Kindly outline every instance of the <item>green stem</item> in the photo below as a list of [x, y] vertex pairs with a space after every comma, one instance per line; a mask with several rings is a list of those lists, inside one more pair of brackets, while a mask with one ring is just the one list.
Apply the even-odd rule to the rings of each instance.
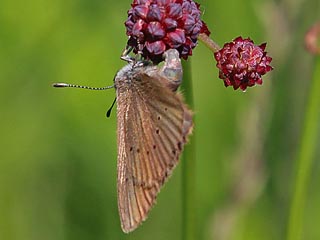
[[[182, 240], [196, 240], [196, 232], [195, 209], [195, 144], [196, 144], [194, 135], [192, 135], [189, 140], [190, 144], [187, 144], [184, 150], [183, 155], [181, 160], [182, 168]], [[191, 71], [191, 65], [190, 60], [186, 61], [183, 61], [183, 70], [184, 70], [182, 87], [186, 102], [193, 109], [193, 93]]]
[[317, 137], [319, 125], [320, 115], [320, 57], [317, 57], [315, 67], [312, 83], [310, 87], [310, 95], [307, 104], [301, 140], [300, 149], [297, 158], [296, 180], [290, 212], [287, 236], [287, 240], [295, 240], [302, 239], [303, 223], [304, 216], [303, 216], [308, 189], [308, 183], [310, 176], [310, 172], [314, 159], [314, 154], [317, 148]]

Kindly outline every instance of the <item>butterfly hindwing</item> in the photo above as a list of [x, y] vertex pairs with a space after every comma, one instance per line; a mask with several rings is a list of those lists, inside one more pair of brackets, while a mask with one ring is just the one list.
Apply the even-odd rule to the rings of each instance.
[[134, 230], [140, 223], [146, 219], [149, 211], [155, 203], [156, 197], [166, 179], [170, 176], [171, 172], [178, 162], [180, 154], [187, 139], [192, 130], [192, 113], [184, 103], [182, 98], [179, 93], [174, 92], [166, 86], [167, 80], [162, 75], [157, 74], [158, 68], [152, 67], [144, 67], [138, 68], [132, 67], [131, 72], [127, 74], [121, 74], [122, 78], [115, 78], [115, 83], [117, 92], [118, 144], [118, 204], [122, 228], [124, 232], [129, 232]]

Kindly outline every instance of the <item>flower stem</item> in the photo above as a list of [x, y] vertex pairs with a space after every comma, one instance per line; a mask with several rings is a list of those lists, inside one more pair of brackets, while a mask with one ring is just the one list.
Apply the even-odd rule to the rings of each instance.
[[203, 43], [204, 43], [206, 47], [207, 47], [214, 53], [220, 50], [221, 49], [219, 45], [215, 42], [207, 35], [203, 33], [201, 33], [200, 35], [199, 33], [198, 40], [199, 40]]
[[305, 239], [302, 237], [303, 227], [304, 211], [308, 187], [308, 183], [310, 176], [310, 172], [314, 159], [314, 154], [318, 146], [317, 141], [317, 137], [319, 130], [320, 110], [319, 105], [320, 107], [320, 57], [317, 57], [312, 82], [310, 88], [310, 95], [307, 104], [301, 140], [300, 149], [297, 158], [297, 166], [295, 183], [288, 225], [287, 240], [292, 240]]
[[[191, 142], [185, 147], [181, 161], [182, 169], [182, 240], [196, 240], [196, 232], [195, 209], [195, 148], [195, 144], [196, 144], [194, 135], [192, 135], [189, 140]], [[193, 109], [193, 93], [191, 73], [191, 65], [190, 60], [186, 61], [183, 61], [183, 67], [184, 71], [182, 88], [184, 92], [185, 99], [188, 105]]]

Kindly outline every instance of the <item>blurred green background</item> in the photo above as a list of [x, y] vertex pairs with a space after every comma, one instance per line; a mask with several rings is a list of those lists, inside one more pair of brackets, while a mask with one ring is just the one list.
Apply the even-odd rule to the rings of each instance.
[[[13, 0], [2, 0], [0, 4], [0, 234], [0, 240], [32, 240], [153, 239], [181, 239], [181, 170], [179, 165], [158, 197], [158, 202], [145, 223], [133, 233], [126, 235], [120, 229], [116, 198], [116, 111], [108, 120], [104, 115], [115, 97], [114, 90], [96, 92], [73, 89], [55, 89], [50, 86], [54, 82], [66, 82], [94, 86], [111, 85], [115, 72], [125, 64], [119, 57], [126, 43], [124, 22], [132, 0], [117, 1], [103, 0]], [[208, 25], [213, 37], [220, 45], [238, 36], [251, 37], [257, 44], [267, 42], [267, 50], [273, 58], [274, 72], [265, 76], [263, 86], [248, 89], [246, 93], [225, 88], [216, 68], [211, 52], [200, 43], [194, 51], [192, 62], [196, 124], [194, 132], [196, 141], [196, 199], [197, 239], [227, 239], [266, 240], [285, 239], [296, 169], [295, 165], [315, 58], [305, 51], [303, 41], [305, 32], [320, 17], [319, 0], [241, 1], [201, 1], [203, 19]], [[318, 148], [310, 177], [303, 218], [303, 239], [320, 239], [320, 169]]]

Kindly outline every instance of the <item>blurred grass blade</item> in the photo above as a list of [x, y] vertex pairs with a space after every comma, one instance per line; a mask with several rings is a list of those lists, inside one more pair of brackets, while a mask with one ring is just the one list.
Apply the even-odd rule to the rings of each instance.
[[318, 145], [317, 143], [320, 114], [320, 57], [317, 57], [312, 82], [310, 88], [309, 98], [307, 103], [304, 124], [302, 131], [300, 147], [297, 157], [296, 177], [289, 219], [287, 236], [287, 240], [293, 240], [304, 239], [302, 234], [303, 230], [303, 224], [305, 204], [308, 191], [308, 184], [310, 176], [310, 172], [313, 162], [316, 149]]
[[[190, 144], [186, 145], [183, 154], [181, 161], [182, 167], [182, 240], [196, 240], [196, 232], [195, 209], [195, 143], [196, 145], [194, 134], [189, 139]], [[182, 87], [186, 102], [191, 109], [194, 109], [193, 98], [193, 93], [191, 71], [191, 64], [190, 59], [187, 61], [183, 61], [183, 71], [184, 69]]]

